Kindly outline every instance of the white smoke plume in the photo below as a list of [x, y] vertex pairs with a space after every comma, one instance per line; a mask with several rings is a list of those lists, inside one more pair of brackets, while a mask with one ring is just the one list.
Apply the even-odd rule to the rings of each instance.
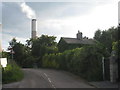
[[34, 9], [33, 11], [31, 7], [29, 7], [25, 2], [20, 5], [20, 6], [22, 10], [22, 12], [24, 12], [29, 19], [37, 18], [36, 17], [36, 15]]

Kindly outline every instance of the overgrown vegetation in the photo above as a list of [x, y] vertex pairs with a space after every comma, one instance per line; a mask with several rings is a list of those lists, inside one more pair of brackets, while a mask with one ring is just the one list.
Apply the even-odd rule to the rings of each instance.
[[24, 76], [22, 71], [21, 70], [19, 66], [18, 66], [14, 63], [10, 63], [6, 65], [8, 66], [4, 68], [2, 68], [2, 83], [4, 84], [8, 83], [22, 80]]
[[107, 30], [98, 30], [95, 32], [94, 39], [95, 39], [104, 45], [109, 53], [110, 54], [112, 50], [112, 43], [118, 41], [118, 29], [114, 27], [112, 27]]
[[117, 41], [112, 43], [112, 50], [116, 51], [117, 56], [120, 56], [120, 49], [119, 51], [120, 47], [120, 40]]
[[82, 77], [90, 81], [102, 80], [102, 59], [103, 55], [105, 57], [107, 56], [106, 52], [107, 53], [105, 49], [101, 44], [97, 43], [96, 45], [85, 46], [80, 48], [77, 48], [72, 50], [68, 50], [62, 53], [51, 54], [47, 54], [44, 56], [42, 62], [43, 60], [43, 67], [45, 67], [59, 69], [67, 70], [81, 76]]
[[[43, 35], [42, 36], [35, 39], [31, 39], [26, 41], [27, 42], [25, 45], [19, 42], [14, 38], [12, 40], [10, 44], [9, 50], [12, 52], [12, 50], [14, 51], [13, 56], [14, 59], [17, 64], [21, 67], [27, 68], [31, 68], [35, 65], [38, 67], [43, 67], [66, 70], [81, 76], [82, 77], [86, 79], [91, 81], [102, 80], [102, 69], [101, 60], [104, 55], [105, 59], [109, 57], [112, 50], [118, 50], [117, 47], [119, 42], [117, 41], [118, 37], [117, 32], [118, 34], [118, 32], [117, 28], [112, 27], [107, 30], [98, 30], [95, 32], [94, 39], [98, 41], [96, 44], [92, 45], [66, 45], [65, 42], [61, 42], [61, 43], [60, 47], [55, 41], [56, 37], [53, 36]], [[7, 58], [12, 58], [12, 57], [11, 53], [8, 53], [4, 52], [3, 55], [9, 57]], [[10, 64], [10, 66], [8, 65], [9, 69], [11, 66]], [[6, 76], [9, 75], [9, 73], [7, 73]]]
[[10, 45], [9, 49], [11, 53], [13, 49], [13, 52], [14, 50], [13, 57], [17, 64], [21, 67], [28, 68], [32, 68], [36, 62], [37, 64], [37, 66], [41, 67], [41, 63], [42, 63], [41, 61], [43, 56], [47, 53], [49, 54], [50, 53], [54, 53], [58, 52], [57, 46], [57, 42], [56, 44], [55, 39], [57, 37], [52, 36], [42, 35], [42, 36], [36, 39], [32, 39], [25, 41], [28, 43], [25, 45], [19, 42], [16, 42], [18, 41], [14, 38], [10, 41]]

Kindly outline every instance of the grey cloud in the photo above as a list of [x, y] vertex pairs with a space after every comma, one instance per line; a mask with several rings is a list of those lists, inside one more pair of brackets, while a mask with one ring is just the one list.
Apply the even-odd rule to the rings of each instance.
[[[19, 6], [15, 3], [9, 2], [11, 3], [5, 3], [4, 1], [2, 11], [2, 16], [3, 22], [2, 23], [4, 24], [3, 29], [4, 27], [7, 28], [13, 28], [18, 25], [22, 23], [24, 20], [25, 22], [26, 16], [21, 14], [21, 11]], [[18, 24], [17, 25], [17, 23], [18, 23]]]
[[107, 4], [113, 1], [111, 0], [84, 0], [86, 1], [80, 0], [80, 2], [28, 2], [27, 4], [33, 8], [36, 12], [37, 16], [42, 19], [55, 18], [64, 18], [69, 16], [70, 18], [70, 16], [83, 15], [88, 13], [97, 6], [100, 5]]
[[2, 2], [0, 2], [0, 25], [2, 22]]
[[94, 4], [88, 2], [84, 2], [76, 3], [77, 2], [73, 3], [67, 2], [68, 3], [63, 2], [59, 3], [61, 2], [57, 3], [59, 2], [46, 2], [48, 3], [44, 2], [45, 3], [41, 2], [36, 2], [32, 3], [28, 3], [28, 5], [30, 5], [35, 11], [36, 9], [37, 16], [42, 19], [53, 18], [62, 18], [70, 16], [80, 15], [88, 13], [94, 6]]
[[3, 37], [2, 44], [2, 48], [4, 48], [4, 50], [8, 50], [7, 49], [9, 45], [10, 40], [11, 41], [13, 37], [17, 39], [18, 43], [20, 40], [20, 42], [25, 43], [25, 40], [27, 39], [23, 38], [15, 37], [15, 36], [8, 34], [2, 34], [2, 39]]
[[11, 3], [13, 2], [9, 3], [3, 3], [4, 7], [3, 5], [3, 18], [2, 16], [3, 22], [2, 21], [3, 25], [3, 34], [12, 35], [16, 37], [22, 37], [26, 38], [30, 37], [30, 19], [26, 19], [28, 18], [23, 14], [22, 13], [20, 8], [17, 3]]
[[[41, 22], [48, 19], [63, 19], [69, 17], [73, 17], [83, 15], [87, 15], [87, 13], [91, 12], [91, 10], [95, 8], [97, 5], [101, 5], [106, 4], [111, 2], [111, 0], [80, 0], [82, 1], [78, 3], [62, 2], [27, 2], [27, 6], [28, 5], [36, 12], [37, 16], [37, 20], [40, 22]], [[4, 2], [3, 5], [2, 12], [3, 18], [2, 16], [3, 22], [3, 33], [5, 38], [9, 38], [9, 35], [13, 37], [24, 38], [30, 38], [31, 36], [31, 32], [30, 19], [28, 19], [24, 13], [22, 13], [21, 9], [18, 3], [14, 2]], [[43, 28], [37, 28], [39, 29], [38, 34], [41, 35], [42, 33], [50, 35], [66, 35], [66, 31], [58, 30], [54, 29], [56, 28], [49, 27], [45, 27]], [[6, 44], [6, 39], [2, 39], [4, 40], [4, 44]]]
[[[25, 16], [26, 15], [22, 13], [18, 3], [12, 2], [6, 3], [8, 2], [4, 2], [3, 5], [3, 33], [9, 35], [11, 35], [17, 37], [22, 37], [26, 38], [30, 37], [31, 32], [30, 31], [31, 27], [30, 24], [30, 20]], [[83, 9], [79, 11], [80, 10], [76, 8], [82, 7], [85, 5], [85, 7], [88, 8], [90, 7], [86, 7], [89, 3], [40, 3], [42, 2], [38, 3], [36, 3], [30, 2], [32, 3], [27, 3], [31, 8], [32, 6], [32, 9], [36, 11], [36, 13], [40, 16], [37, 18], [39, 18], [38, 20], [42, 19], [53, 18], [59, 18], [66, 17], [71, 15], [72, 16], [76, 14], [81, 13], [81, 14], [88, 11], [84, 9]], [[44, 30], [46, 31], [50, 34], [51, 34], [51, 30], [48, 31], [48, 28], [44, 28], [43, 32]], [[58, 32], [63, 33], [60, 31], [53, 30], [57, 33]], [[77, 4], [77, 7], [76, 6]]]

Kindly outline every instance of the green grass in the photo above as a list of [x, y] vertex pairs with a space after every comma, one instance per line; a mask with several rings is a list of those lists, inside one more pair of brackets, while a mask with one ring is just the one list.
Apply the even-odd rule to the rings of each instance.
[[6, 68], [2, 68], [2, 83], [5, 84], [7, 83], [19, 81], [23, 79], [24, 75], [19, 66], [18, 66], [14, 63], [12, 64], [8, 64]]

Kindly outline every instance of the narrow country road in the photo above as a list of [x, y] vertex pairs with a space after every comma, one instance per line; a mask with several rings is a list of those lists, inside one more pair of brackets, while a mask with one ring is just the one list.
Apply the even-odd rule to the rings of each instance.
[[5, 84], [4, 83], [3, 88], [93, 88], [95, 87], [91, 86], [85, 81], [79, 77], [68, 72], [56, 70], [48, 69], [23, 69], [24, 73], [24, 75], [25, 75], [23, 80], [22, 81], [9, 84]]

